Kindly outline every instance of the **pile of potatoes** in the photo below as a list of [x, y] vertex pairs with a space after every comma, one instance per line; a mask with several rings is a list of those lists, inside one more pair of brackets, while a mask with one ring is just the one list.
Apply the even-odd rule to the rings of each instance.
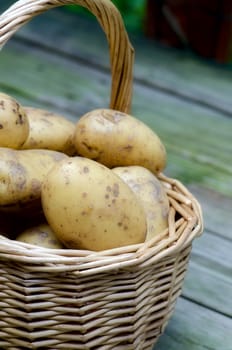
[[82, 249], [97, 251], [141, 243], [152, 238], [168, 227], [169, 200], [163, 187], [156, 175], [166, 167], [166, 153], [164, 145], [154, 131], [137, 119], [127, 114], [109, 109], [98, 109], [85, 114], [75, 124], [64, 117], [41, 109], [23, 106], [12, 97], [0, 92], [0, 233], [12, 239], [48, 248], [59, 248]]

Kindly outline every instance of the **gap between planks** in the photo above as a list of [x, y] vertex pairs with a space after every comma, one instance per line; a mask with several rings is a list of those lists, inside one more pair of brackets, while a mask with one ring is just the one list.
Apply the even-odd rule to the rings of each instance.
[[[93, 47], [97, 51], [95, 56], [94, 51], [89, 55], [89, 48], [83, 47], [81, 42], [81, 50], [78, 50], [78, 44], [74, 45], [77, 36], [81, 36], [83, 32], [81, 25], [90, 27], [92, 35], [89, 35], [88, 45], [91, 47], [97, 35], [102, 37], [103, 36], [97, 23], [88, 19], [83, 18], [77, 15], [66, 13], [56, 9], [40, 16], [42, 18], [35, 18], [30, 24], [17, 34], [17, 39], [27, 41], [29, 45], [39, 44], [42, 49], [63, 55], [71, 60], [74, 60], [86, 65], [90, 65], [104, 72], [109, 72], [109, 64], [105, 57], [103, 59], [99, 59], [107, 49], [104, 40], [98, 40], [98, 45]], [[144, 37], [131, 35], [133, 43], [139, 58], [138, 63], [135, 58], [135, 81], [140, 84], [154, 89], [166, 94], [171, 95], [176, 97], [218, 112], [227, 117], [232, 117], [232, 105], [230, 99], [220, 96], [216, 93], [210, 96], [213, 90], [199, 81], [199, 90], [194, 84], [191, 88], [191, 81], [184, 81], [182, 85], [173, 84], [173, 79], [172, 74], [168, 73], [169, 75], [168, 79], [163, 79], [153, 74], [152, 70], [157, 70], [155, 57], [160, 55], [164, 58], [170, 56], [170, 62], [173, 58], [180, 61], [180, 57], [184, 58], [187, 54], [173, 50], [166, 50], [156, 46], [154, 42]], [[205, 67], [209, 70], [208, 75], [218, 71], [215, 75], [219, 80], [220, 74], [225, 76], [225, 69], [217, 66], [213, 66], [206, 62], [195, 57], [186, 57], [183, 66], [188, 64], [189, 58], [189, 69], [194, 68], [198, 65], [201, 70]], [[54, 38], [55, 27], [59, 32], [60, 40], [67, 41], [61, 49], [57, 48], [57, 43]], [[40, 35], [38, 28], [44, 27], [48, 22], [49, 24], [45, 42], [43, 35]], [[154, 55], [154, 67], [152, 67], [149, 59]], [[152, 74], [148, 74], [147, 68], [150, 66]], [[173, 68], [180, 69], [181, 62]], [[183, 72], [183, 77], [187, 73], [188, 66]], [[65, 28], [65, 35], [64, 31], [60, 32], [61, 27]], [[232, 74], [228, 69], [228, 75]], [[36, 22], [41, 24], [36, 26]]]

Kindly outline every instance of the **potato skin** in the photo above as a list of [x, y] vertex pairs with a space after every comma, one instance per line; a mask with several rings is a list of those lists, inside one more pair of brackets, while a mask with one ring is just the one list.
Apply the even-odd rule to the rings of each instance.
[[76, 249], [85, 249], [95, 251], [99, 251], [144, 242], [146, 231], [146, 221], [145, 214], [142, 207], [134, 194], [130, 189], [119, 177], [106, 167], [92, 160], [80, 157], [73, 157], [62, 161], [51, 169], [47, 175], [42, 187], [42, 206], [47, 221], [59, 239], [66, 247]]
[[30, 107], [24, 107], [29, 123], [29, 134], [25, 142], [22, 147], [22, 149], [47, 149], [62, 152], [68, 155], [74, 155], [75, 151], [73, 140], [75, 128], [75, 124], [64, 117], [55, 113], [51, 112], [41, 109]]
[[156, 176], [146, 169], [142, 167], [138, 166], [131, 166], [127, 167], [122, 167], [114, 168], [113, 171], [115, 173], [130, 187], [135, 194], [142, 205], [144, 209], [146, 215], [147, 223], [147, 230], [146, 241], [149, 240], [161, 232], [168, 227], [168, 223], [169, 203], [168, 197], [161, 183]]
[[34, 226], [30, 228], [29, 228], [22, 232], [16, 237], [16, 241], [20, 241], [26, 243], [32, 244], [38, 246], [48, 248], [58, 249], [62, 249], [64, 247], [63, 246], [59, 241], [54, 233], [48, 224], [44, 223]]
[[8, 147], [14, 149], [20, 149], [22, 145], [28, 137], [29, 131], [29, 125], [26, 113], [21, 105], [12, 97], [4, 93], [0, 93], [0, 147]]
[[166, 153], [165, 148], [158, 136], [147, 126], [137, 119], [127, 114], [117, 111], [109, 109], [98, 109], [90, 112], [81, 117], [77, 124], [74, 139], [75, 146], [78, 154], [97, 161], [111, 168], [119, 166], [140, 165], [150, 170], [155, 174], [162, 171], [166, 164]]
[[40, 206], [41, 185], [44, 178], [47, 173], [54, 164], [65, 158], [69, 158], [65, 154], [58, 152], [47, 150], [15, 150], [7, 148], [0, 148], [0, 210], [11, 211], [17, 211], [23, 209], [29, 209]]

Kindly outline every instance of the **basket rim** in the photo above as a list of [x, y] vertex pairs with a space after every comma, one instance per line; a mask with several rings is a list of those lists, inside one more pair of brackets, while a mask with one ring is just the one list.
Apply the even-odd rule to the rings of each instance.
[[[120, 269], [138, 265], [146, 267], [170, 256], [174, 257], [191, 244], [193, 239], [201, 234], [203, 229], [203, 222], [200, 204], [194, 197], [178, 180], [172, 179], [161, 174], [157, 177], [162, 181], [169, 197], [171, 206], [169, 217], [169, 227], [151, 240], [145, 243], [106, 250], [99, 252], [65, 249], [48, 249], [12, 240], [0, 235], [0, 261], [4, 261], [25, 264], [29, 270], [35, 270], [61, 272], [75, 271], [82, 274], [86, 274]], [[127, 112], [130, 106], [132, 83], [132, 72], [134, 56], [134, 50], [130, 42], [120, 15], [111, 2], [106, 0], [92, 0], [92, 8], [89, 1], [75, 0], [35, 0], [32, 8], [30, 0], [19, 0], [0, 16], [0, 50], [14, 32], [36, 15], [56, 6], [71, 3], [81, 4], [93, 11], [106, 33], [111, 47], [112, 85], [113, 109]], [[119, 89], [123, 76], [124, 91]], [[175, 221], [175, 212], [178, 212], [181, 218]], [[113, 24], [118, 23], [118, 27], [109, 26], [113, 19]], [[122, 46], [122, 58], [117, 57]], [[109, 17], [101, 16], [101, 10], [106, 16], [106, 11]]]
[[[167, 229], [146, 242], [138, 244], [96, 252], [87, 250], [57, 249], [44, 248], [26, 243], [15, 241], [0, 234], [0, 260], [9, 262], [22, 263], [26, 265], [31, 269], [38, 270], [44, 269], [47, 271], [61, 272], [76, 271], [81, 274], [97, 273], [112, 270], [124, 269], [132, 266], [141, 265], [144, 267], [158, 262], [162, 259], [172, 256], [174, 257], [187, 247], [191, 245], [194, 238], [201, 235], [203, 228], [203, 221], [201, 207], [197, 200], [180, 181], [165, 176], [161, 173], [158, 177], [163, 184], [169, 198], [171, 206], [179, 214], [180, 218], [176, 219], [171, 210], [169, 216], [172, 216], [172, 221]], [[179, 203], [174, 197], [178, 198]]]

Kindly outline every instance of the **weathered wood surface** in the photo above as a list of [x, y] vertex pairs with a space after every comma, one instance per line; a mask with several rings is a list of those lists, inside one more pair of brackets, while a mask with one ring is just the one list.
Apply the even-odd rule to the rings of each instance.
[[[157, 350], [228, 350], [232, 349], [232, 214], [232, 71], [203, 62], [189, 55], [170, 50], [159, 48], [151, 42], [135, 37], [131, 38], [136, 51], [133, 108], [132, 113], [152, 127], [162, 138], [167, 148], [169, 157], [166, 173], [183, 181], [191, 190], [202, 204], [205, 222], [205, 231], [203, 236], [194, 242], [192, 255], [182, 294], [178, 301], [174, 315], [155, 348]], [[110, 79], [106, 41], [102, 32], [96, 22], [89, 22], [84, 19], [55, 10], [35, 19], [21, 30], [0, 53], [0, 89], [13, 95], [26, 105], [32, 105], [57, 111], [76, 121], [87, 110], [108, 106]]]
[[[134, 94], [132, 114], [140, 118], [157, 131], [164, 141], [168, 150], [169, 159], [167, 173], [178, 178], [186, 183], [199, 182], [208, 188], [215, 189], [227, 195], [232, 195], [232, 167], [231, 162], [232, 146], [231, 140], [232, 127], [230, 118], [214, 106], [217, 96], [223, 108], [231, 104], [232, 88], [229, 82], [232, 77], [232, 73], [223, 69], [207, 66], [204, 72], [205, 63], [193, 62], [193, 58], [184, 57], [179, 54], [170, 54], [163, 50], [159, 50], [154, 46], [135, 41], [136, 55]], [[9, 50], [3, 50], [1, 60], [1, 88], [11, 92], [12, 86], [16, 94], [22, 94], [35, 104], [45, 105], [53, 109], [60, 108], [71, 117], [77, 118], [89, 108], [96, 108], [100, 106], [107, 106], [109, 97], [109, 65], [106, 41], [102, 32], [93, 21], [92, 28], [81, 20], [71, 17], [70, 25], [68, 21], [70, 16], [65, 17], [58, 11], [51, 11], [38, 17], [30, 23], [30, 27], [26, 26], [19, 32], [17, 48], [13, 39], [9, 46]], [[187, 99], [175, 93], [179, 87], [179, 83], [185, 76], [185, 83], [181, 83], [185, 92], [192, 91], [192, 82], [197, 76], [200, 95], [212, 94], [206, 106], [191, 99]], [[154, 72], [162, 73], [162, 80], [171, 88], [164, 90], [159, 88], [153, 76]], [[151, 70], [144, 79], [136, 78], [143, 75], [144, 69]], [[14, 67], [14, 75], [9, 77], [8, 71], [10, 67]], [[149, 64], [147, 57], [154, 58], [154, 62]], [[160, 58], [159, 64], [155, 62], [162, 54], [166, 59]], [[31, 69], [36, 74], [27, 76]], [[44, 77], [48, 77], [49, 81], [44, 84]], [[175, 70], [175, 81], [171, 82]], [[176, 70], [177, 63], [182, 69]], [[14, 62], [17, 54], [17, 63]], [[158, 67], [163, 63], [162, 69]], [[50, 24], [44, 25], [44, 21]]]

